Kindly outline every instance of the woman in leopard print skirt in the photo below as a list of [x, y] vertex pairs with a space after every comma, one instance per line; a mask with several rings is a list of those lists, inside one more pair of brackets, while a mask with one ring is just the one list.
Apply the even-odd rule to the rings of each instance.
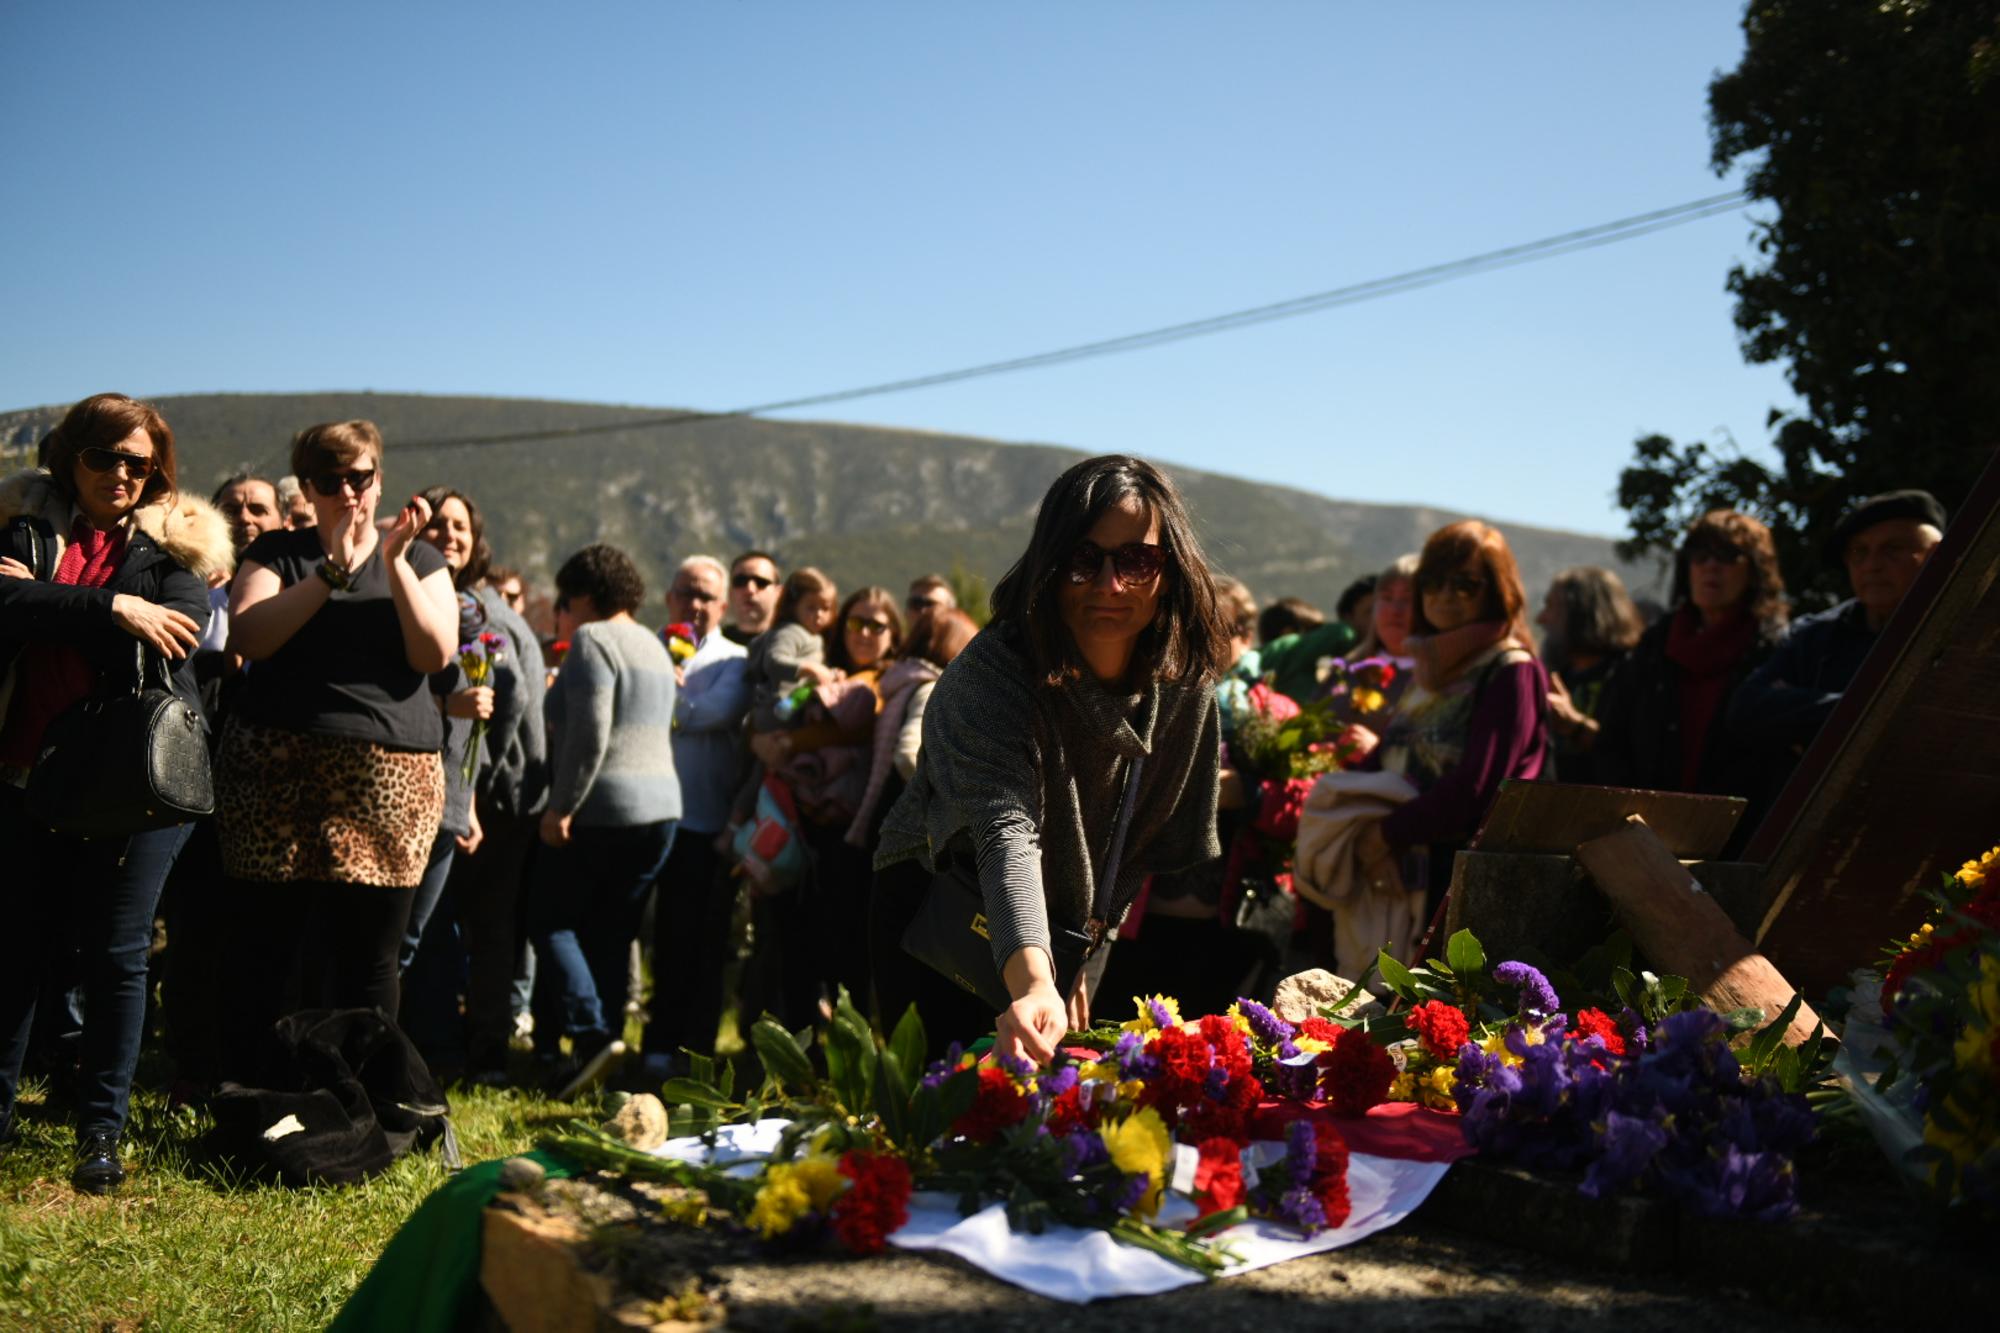
[[398, 1008], [398, 949], [441, 817], [443, 721], [426, 677], [453, 661], [459, 616], [450, 571], [434, 546], [414, 540], [430, 519], [427, 502], [415, 496], [385, 528], [374, 521], [381, 484], [382, 442], [372, 422], [351, 421], [309, 427], [292, 444], [292, 470], [305, 482], [317, 520], [314, 528], [267, 533], [247, 549], [232, 590], [229, 647], [253, 663], [218, 756], [218, 832], [234, 898], [232, 977], [241, 990], [230, 1010], [238, 1039], [228, 1044], [250, 1077], [273, 1021], [298, 1007], [378, 1007], [393, 1018]]

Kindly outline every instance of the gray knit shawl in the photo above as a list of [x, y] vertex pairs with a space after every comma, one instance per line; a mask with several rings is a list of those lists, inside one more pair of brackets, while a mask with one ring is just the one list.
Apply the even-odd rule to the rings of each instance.
[[1134, 757], [1145, 757], [1130, 832], [1108, 919], [1117, 922], [1149, 874], [1181, 871], [1221, 855], [1215, 828], [1221, 752], [1219, 714], [1211, 683], [1150, 682], [1137, 696], [1120, 696], [1091, 678], [1056, 689], [1038, 683], [1008, 631], [997, 627], [982, 631], [941, 675], [924, 714], [922, 747], [915, 775], [883, 823], [876, 863], [879, 869], [912, 857], [934, 872], [941, 859], [969, 853], [977, 865], [997, 965], [1024, 946], [1050, 947], [1050, 919], [1075, 927], [1088, 917], [1097, 868], [1106, 860], [1127, 766]]

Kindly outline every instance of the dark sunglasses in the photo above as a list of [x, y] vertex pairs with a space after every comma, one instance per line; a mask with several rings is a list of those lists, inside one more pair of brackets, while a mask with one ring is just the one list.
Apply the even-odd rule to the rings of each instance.
[[1741, 562], [1747, 558], [1744, 552], [1733, 547], [1717, 545], [1700, 545], [1689, 548], [1687, 558], [1689, 564], [1715, 563], [1726, 565], [1733, 565]]
[[1425, 590], [1436, 592], [1447, 592], [1464, 599], [1473, 599], [1482, 595], [1487, 587], [1486, 580], [1462, 574], [1430, 578], [1424, 581]]
[[1166, 555], [1162, 545], [1142, 542], [1130, 542], [1108, 550], [1086, 539], [1079, 542], [1071, 554], [1068, 567], [1068, 579], [1075, 584], [1088, 584], [1097, 578], [1106, 559], [1110, 559], [1115, 577], [1123, 585], [1145, 584], [1158, 577], [1164, 568]]
[[154, 462], [152, 458], [101, 447], [89, 447], [80, 451], [79, 458], [86, 468], [95, 473], [107, 473], [123, 463], [127, 477], [136, 480], [143, 480], [150, 476], [154, 468]]
[[740, 589], [747, 588], [755, 592], [760, 592], [772, 586], [776, 580], [748, 573], [738, 573], [731, 576], [731, 584], [732, 588]]
[[847, 631], [855, 633], [888, 634], [893, 628], [890, 622], [857, 616], [849, 616], [845, 622]]
[[364, 494], [372, 487], [377, 477], [376, 470], [353, 470], [345, 472], [317, 475], [310, 479], [314, 490], [323, 497], [332, 497], [341, 494], [343, 487], [349, 487], [357, 497]]

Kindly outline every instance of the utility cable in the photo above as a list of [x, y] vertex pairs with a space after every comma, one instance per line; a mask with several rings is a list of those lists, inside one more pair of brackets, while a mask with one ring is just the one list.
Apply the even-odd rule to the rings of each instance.
[[505, 433], [395, 442], [398, 455], [415, 450], [513, 443], [689, 425], [698, 422], [751, 417], [949, 384], [986, 376], [1047, 367], [1095, 357], [1141, 350], [1323, 311], [1625, 241], [1732, 211], [1748, 201], [1746, 192], [1737, 190], [1472, 256], [1307, 295], [1135, 333], [947, 371], [719, 411], [685, 411], [606, 422]]

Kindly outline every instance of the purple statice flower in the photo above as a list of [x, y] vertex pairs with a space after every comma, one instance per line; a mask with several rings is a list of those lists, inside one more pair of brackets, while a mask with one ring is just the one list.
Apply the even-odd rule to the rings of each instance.
[[1067, 1175], [1074, 1177], [1093, 1167], [1108, 1161], [1109, 1156], [1100, 1136], [1095, 1130], [1082, 1129], [1064, 1137], [1061, 1141], [1064, 1153], [1064, 1164]]
[[1080, 1078], [1077, 1067], [1073, 1064], [1064, 1064], [1040, 1080], [1039, 1090], [1052, 1098], [1058, 1096], [1076, 1086]]
[[1286, 1172], [1293, 1185], [1302, 1188], [1309, 1186], [1317, 1161], [1317, 1133], [1311, 1121], [1303, 1117], [1290, 1122], [1286, 1130], [1287, 1153], [1285, 1161]]
[[1324, 1208], [1316, 1194], [1309, 1187], [1297, 1186], [1283, 1192], [1278, 1203], [1278, 1213], [1281, 1220], [1308, 1235], [1315, 1234], [1327, 1225]]
[[[1286, 1044], [1296, 1033], [1296, 1027], [1280, 1017], [1263, 1004], [1248, 998], [1238, 998], [1237, 1009], [1250, 1024], [1254, 1037], [1267, 1044]], [[1295, 1046], [1291, 1053], [1297, 1054]]]
[[1142, 1173], [1127, 1177], [1120, 1191], [1117, 1201], [1117, 1210], [1122, 1213], [1129, 1212], [1137, 1206], [1147, 1193], [1150, 1187], [1150, 1178]]
[[1228, 1094], [1229, 1078], [1227, 1069], [1219, 1066], [1212, 1066], [1203, 1080], [1203, 1093], [1208, 1099], [1219, 1102], [1225, 1100]]
[[1294, 1040], [1288, 1037], [1281, 1040], [1276, 1047], [1276, 1055], [1279, 1060], [1291, 1060], [1297, 1058], [1303, 1053]]
[[1618, 1024], [1625, 1037], [1628, 1054], [1638, 1055], [1650, 1048], [1650, 1032], [1639, 1013], [1628, 1006], [1622, 1009], [1618, 1017]]
[[1612, 1110], [1606, 1114], [1599, 1142], [1599, 1154], [1590, 1166], [1579, 1189], [1586, 1197], [1599, 1198], [1640, 1180], [1669, 1141], [1669, 1130], [1660, 1120], [1628, 1115]]
[[1176, 1018], [1169, 1008], [1156, 996], [1145, 1001], [1147, 1008], [1153, 1022], [1160, 1030], [1178, 1026]]
[[1544, 975], [1531, 965], [1517, 961], [1507, 961], [1497, 966], [1491, 974], [1497, 983], [1518, 990], [1520, 1012], [1551, 1016], [1560, 1009], [1560, 1000]]
[[1671, 1193], [1703, 1215], [1715, 1217], [1733, 1216], [1762, 1221], [1782, 1220], [1797, 1211], [1795, 1171], [1786, 1155], [1775, 1152], [1744, 1152], [1727, 1144], [1718, 1151], [1704, 1154], [1691, 1169], [1663, 1170], [1662, 1176]]
[[1108, 1058], [1116, 1063], [1126, 1078], [1149, 1079], [1157, 1076], [1159, 1072], [1158, 1059], [1145, 1052], [1145, 1037], [1135, 1032], [1128, 1032], [1121, 1035]]
[[963, 1046], [955, 1041], [949, 1045], [943, 1058], [929, 1063], [920, 1081], [922, 1086], [934, 1089], [938, 1087], [957, 1071], [958, 1064], [963, 1055]]
[[1018, 1079], [1030, 1078], [1036, 1070], [1034, 1063], [1024, 1057], [1016, 1055], [1000, 1055], [996, 1062], [1003, 1070]]

